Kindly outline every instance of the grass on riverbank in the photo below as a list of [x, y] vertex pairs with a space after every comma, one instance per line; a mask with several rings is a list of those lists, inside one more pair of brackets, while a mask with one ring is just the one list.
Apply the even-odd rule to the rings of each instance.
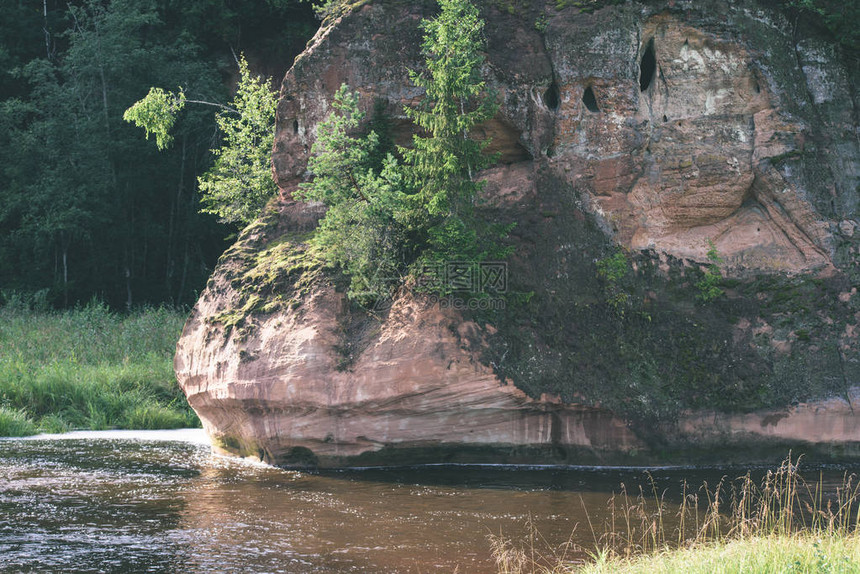
[[712, 490], [706, 485], [694, 492], [683, 491], [678, 509], [670, 515], [665, 498], [654, 489], [647, 494], [642, 490], [633, 498], [624, 491], [610, 501], [610, 518], [602, 525], [589, 524], [597, 550], [585, 551], [591, 558], [586, 564], [576, 563], [570, 557], [582, 555], [584, 549], [571, 544], [541, 552], [535, 550], [539, 534], [533, 532], [528, 544], [518, 547], [503, 537], [490, 537], [499, 574], [604, 574], [819, 573], [860, 573], [860, 488], [854, 476], [846, 476], [834, 496], [825, 496], [823, 483], [806, 483], [798, 472], [798, 464], [789, 457], [777, 470], [768, 472], [759, 485], [747, 475], [734, 481], [722, 481]]
[[818, 536], [809, 532], [790, 536], [752, 537], [673, 550], [665, 550], [654, 554], [623, 560], [613, 558], [606, 553], [597, 556], [595, 563], [573, 570], [562, 570], [558, 572], [575, 572], [579, 574], [653, 574], [657, 573], [676, 574], [786, 574], [791, 573], [844, 574], [860, 572], [860, 537], [854, 534], [847, 536]]
[[141, 310], [125, 315], [113, 313], [103, 304], [93, 302], [85, 307], [61, 312], [34, 312], [21, 305], [0, 307], [0, 436], [22, 436], [39, 432], [62, 432], [74, 429], [161, 429], [199, 426], [199, 422], [176, 383], [172, 365], [173, 353], [186, 316], [182, 313], [162, 308]]

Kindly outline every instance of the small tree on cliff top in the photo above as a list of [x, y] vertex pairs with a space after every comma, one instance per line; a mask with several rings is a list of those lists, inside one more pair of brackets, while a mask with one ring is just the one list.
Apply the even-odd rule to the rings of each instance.
[[323, 202], [328, 208], [312, 240], [314, 251], [330, 265], [339, 266], [350, 278], [350, 294], [364, 304], [385, 297], [393, 287], [393, 280], [399, 277], [405, 266], [403, 252], [406, 243], [402, 222], [404, 208], [401, 175], [395, 159], [389, 154], [380, 167], [376, 159], [379, 149], [378, 136], [372, 131], [362, 138], [355, 135], [365, 114], [358, 108], [358, 94], [350, 92], [345, 84], [335, 94], [332, 113], [319, 126], [308, 168], [314, 176], [313, 182], [301, 185], [296, 195], [302, 200]]
[[487, 226], [474, 215], [474, 202], [483, 185], [474, 179], [475, 173], [497, 161], [485, 153], [489, 140], [477, 141], [470, 136], [476, 126], [491, 119], [499, 108], [492, 94], [488, 94], [480, 73], [484, 60], [483, 22], [476, 7], [467, 0], [439, 0], [441, 12], [437, 18], [422, 21], [425, 38], [422, 46], [428, 69], [423, 73], [410, 72], [411, 82], [427, 91], [424, 100], [417, 109], [406, 108], [405, 112], [426, 135], [414, 135], [412, 149], [399, 149], [407, 165], [406, 176], [411, 188], [412, 226], [425, 235], [430, 249], [425, 255], [438, 259], [485, 259], [488, 255], [487, 246], [496, 242], [499, 233], [488, 233]]
[[277, 104], [277, 94], [269, 88], [269, 80], [252, 74], [243, 55], [237, 60], [240, 76], [236, 94], [230, 106], [197, 100], [189, 100], [181, 88], [177, 94], [153, 87], [147, 96], [130, 107], [123, 116], [125, 120], [145, 129], [147, 137], [154, 135], [159, 149], [165, 149], [172, 141], [170, 133], [178, 114], [188, 102], [221, 108], [215, 119], [223, 135], [222, 146], [211, 150], [216, 157], [215, 165], [198, 179], [204, 205], [202, 212], [218, 215], [222, 222], [244, 224], [252, 222], [277, 189], [271, 175], [271, 150], [273, 145], [275, 112]]

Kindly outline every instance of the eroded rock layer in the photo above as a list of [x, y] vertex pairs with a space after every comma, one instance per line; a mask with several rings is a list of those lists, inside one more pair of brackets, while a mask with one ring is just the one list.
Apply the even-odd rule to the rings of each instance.
[[[587, 10], [536, 1], [484, 5], [488, 51], [484, 74], [502, 106], [496, 118], [481, 129], [501, 155], [501, 164], [485, 172], [484, 214], [495, 221], [516, 223], [511, 239], [517, 250], [508, 263], [509, 293], [497, 308], [461, 311], [404, 292], [387, 308], [369, 313], [350, 304], [332, 275], [315, 268], [304, 253], [305, 240], [321, 214], [319, 207], [295, 202], [291, 194], [304, 179], [317, 124], [328, 115], [333, 94], [343, 82], [362, 94], [362, 106], [385, 116], [395, 142], [407, 144], [412, 132], [402, 108], [418, 103], [423, 93], [408, 82], [408, 70], [421, 68], [419, 20], [434, 11], [434, 3], [367, 2], [323, 27], [283, 80], [273, 163], [282, 198], [227, 251], [185, 328], [176, 356], [176, 372], [190, 402], [222, 449], [285, 464], [337, 465], [435, 461], [566, 462], [653, 460], [657, 452], [691, 452], [702, 448], [762, 446], [747, 458], [762, 458], [770, 443], [779, 457], [785, 445], [805, 445], [824, 455], [857, 456], [860, 436], [851, 393], [860, 383], [858, 269], [858, 130], [854, 103], [856, 71], [813, 29], [795, 30], [782, 13], [754, 2], [632, 2]], [[720, 255], [721, 296], [704, 295], [709, 250]], [[625, 269], [611, 282], [597, 270], [621, 249]]]

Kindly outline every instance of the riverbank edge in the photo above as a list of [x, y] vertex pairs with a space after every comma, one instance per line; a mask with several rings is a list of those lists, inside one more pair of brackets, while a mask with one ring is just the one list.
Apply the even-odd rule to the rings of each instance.
[[87, 305], [60, 311], [33, 308], [19, 301], [0, 305], [0, 437], [17, 437], [48, 433], [56, 434], [78, 430], [124, 430], [170, 429], [199, 426], [200, 422], [177, 383], [171, 365], [176, 343], [186, 318], [186, 311], [163, 307], [142, 307], [126, 313], [115, 312], [99, 301], [93, 300]]
[[789, 454], [802, 457], [806, 464], [846, 464], [860, 462], [860, 441], [838, 444], [790, 441], [726, 443], [721, 446], [694, 447], [617, 452], [596, 450], [583, 447], [556, 447], [544, 445], [454, 445], [446, 444], [406, 447], [386, 446], [378, 450], [351, 457], [316, 456], [309, 448], [297, 447], [276, 458], [257, 445], [245, 442], [231, 441], [227, 445], [223, 439], [212, 437], [213, 451], [221, 455], [252, 459], [286, 469], [325, 469], [438, 465], [472, 465], [586, 467], [603, 467], [607, 466], [648, 468], [682, 466], [742, 466], [779, 464]]

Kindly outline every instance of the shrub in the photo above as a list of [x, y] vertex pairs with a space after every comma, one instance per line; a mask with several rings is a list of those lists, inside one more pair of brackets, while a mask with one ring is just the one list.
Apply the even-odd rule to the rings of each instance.
[[712, 263], [704, 270], [702, 278], [695, 284], [700, 293], [696, 296], [703, 302], [708, 303], [722, 296], [724, 292], [719, 286], [722, 281], [722, 274], [719, 265], [722, 261], [713, 243], [709, 238], [708, 243], [710, 248], [707, 254], [708, 260]]

